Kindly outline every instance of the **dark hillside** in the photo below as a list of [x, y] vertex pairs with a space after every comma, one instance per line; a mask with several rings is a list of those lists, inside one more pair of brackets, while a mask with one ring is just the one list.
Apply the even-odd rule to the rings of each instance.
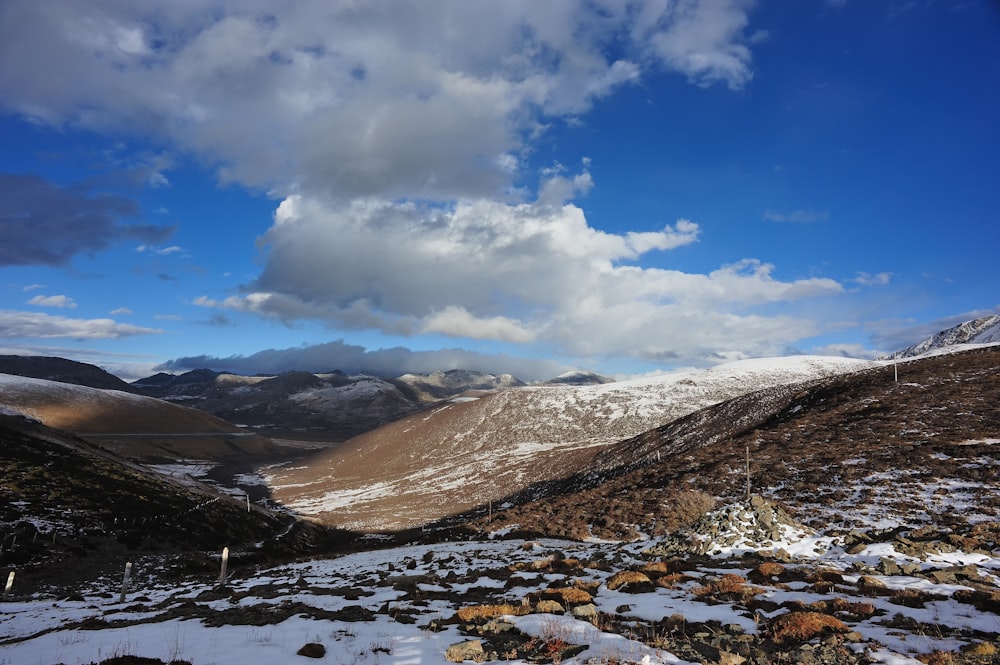
[[14, 568], [20, 576], [41, 576], [51, 583], [62, 572], [82, 580], [141, 554], [218, 551], [224, 546], [261, 555], [302, 551], [334, 542], [334, 531], [298, 523], [293, 517], [253, 506], [249, 512], [245, 503], [192, 482], [182, 485], [74, 436], [20, 417], [0, 415], [0, 530], [3, 534], [0, 573]]
[[554, 536], [634, 537], [637, 533], [662, 534], [680, 525], [704, 492], [725, 501], [741, 497], [746, 491], [746, 452], [749, 447], [753, 490], [788, 506], [804, 524], [845, 532], [855, 527], [938, 524], [959, 533], [979, 532], [1000, 518], [1000, 347], [989, 348], [911, 361], [899, 366], [899, 382], [894, 381], [893, 366], [755, 393], [708, 408], [603, 451], [589, 469], [572, 477], [532, 488], [529, 501], [494, 516], [494, 524], [518, 524], [524, 530]]
[[0, 355], [0, 373], [50, 380], [95, 388], [136, 392], [134, 387], [117, 377], [96, 366], [57, 357]]

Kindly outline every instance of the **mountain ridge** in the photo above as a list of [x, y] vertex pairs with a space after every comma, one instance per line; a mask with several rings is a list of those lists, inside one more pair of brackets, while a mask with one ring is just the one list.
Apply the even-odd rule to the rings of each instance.
[[898, 359], [911, 358], [961, 345], [1000, 343], [1000, 315], [991, 315], [963, 322], [952, 327], [934, 334], [915, 344], [885, 356], [885, 359]]

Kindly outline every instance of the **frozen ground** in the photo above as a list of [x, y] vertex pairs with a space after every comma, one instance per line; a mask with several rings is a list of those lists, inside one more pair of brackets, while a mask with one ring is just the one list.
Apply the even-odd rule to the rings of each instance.
[[[138, 562], [134, 582], [124, 603], [119, 603], [120, 579], [99, 580], [65, 599], [17, 588], [14, 598], [0, 605], [0, 663], [7, 665], [82, 665], [124, 655], [188, 661], [195, 665], [247, 665], [296, 661], [295, 653], [307, 643], [321, 643], [326, 651], [320, 662], [368, 665], [444, 663], [449, 645], [480, 639], [486, 654], [502, 641], [509, 662], [527, 663], [525, 654], [543, 652], [561, 660], [561, 649], [579, 646], [563, 663], [686, 663], [699, 641], [760, 655], [778, 647], [789, 659], [808, 650], [836, 649], [852, 662], [916, 663], [913, 657], [938, 651], [954, 651], [996, 641], [1000, 632], [999, 558], [988, 554], [955, 552], [922, 560], [900, 554], [884, 542], [851, 551], [827, 541], [819, 548], [803, 548], [801, 542], [773, 543], [804, 555], [766, 569], [757, 558], [708, 558], [663, 564], [640, 553], [650, 542], [632, 544], [486, 540], [400, 547], [262, 569], [239, 568], [219, 590], [216, 578], [170, 582], [157, 573], [154, 561]], [[841, 619], [849, 632], [825, 632], [813, 638], [776, 647], [771, 639], [776, 619], [791, 612], [818, 611]], [[579, 589], [557, 606], [541, 604], [540, 598], [558, 597], [567, 588]], [[905, 574], [885, 562], [907, 565]], [[507, 638], [490, 631], [507, 626]], [[625, 574], [646, 576], [623, 583]], [[509, 633], [519, 634], [520, 642], [510, 642]]]

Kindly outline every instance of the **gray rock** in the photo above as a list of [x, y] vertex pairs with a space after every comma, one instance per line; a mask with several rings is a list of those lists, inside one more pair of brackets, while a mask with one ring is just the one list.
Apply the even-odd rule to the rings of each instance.
[[450, 645], [446, 650], [445, 657], [449, 662], [463, 662], [469, 660], [480, 662], [485, 659], [485, 654], [481, 640], [475, 639], [461, 642]]

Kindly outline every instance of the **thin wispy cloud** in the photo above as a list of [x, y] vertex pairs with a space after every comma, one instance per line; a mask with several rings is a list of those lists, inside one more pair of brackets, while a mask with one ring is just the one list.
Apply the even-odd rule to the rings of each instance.
[[768, 209], [762, 215], [762, 220], [781, 223], [800, 223], [805, 224], [828, 221], [830, 216], [828, 210], [817, 210], [805, 208], [792, 210], [787, 212]]
[[78, 306], [72, 298], [65, 295], [53, 295], [49, 296], [39, 295], [30, 299], [27, 304], [44, 307], [61, 308], [74, 309]]
[[101, 339], [109, 339], [162, 333], [163, 330], [119, 323], [111, 319], [77, 319], [40, 313], [4, 310], [0, 310], [0, 336], [13, 339], [20, 338], [67, 338], [92, 340]]
[[882, 272], [874, 274], [863, 272], [859, 272], [856, 277], [851, 280], [853, 282], [863, 286], [884, 286], [889, 284], [892, 279], [892, 273], [886, 272]]

